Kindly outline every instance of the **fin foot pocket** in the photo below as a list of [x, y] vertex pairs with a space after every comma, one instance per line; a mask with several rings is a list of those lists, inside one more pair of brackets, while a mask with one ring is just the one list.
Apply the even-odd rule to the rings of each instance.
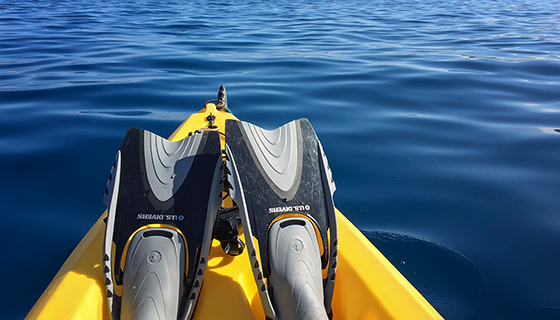
[[274, 293], [273, 302], [279, 316], [282, 320], [303, 319], [328, 319], [324, 305], [323, 283], [319, 247], [315, 228], [308, 219], [300, 217], [286, 218], [274, 223], [269, 229], [269, 246], [270, 266], [269, 287], [273, 288]]
[[[124, 138], [109, 180], [105, 200], [108, 210], [104, 249], [104, 268], [107, 286], [109, 307], [114, 320], [137, 316], [146, 317], [138, 311], [147, 312], [146, 319], [191, 319], [199, 297], [212, 240], [212, 233], [217, 211], [221, 204], [222, 182], [222, 157], [219, 132], [209, 132], [195, 135], [174, 143], [147, 131], [131, 128]], [[162, 268], [153, 263], [160, 259], [172, 265]], [[147, 291], [140, 296], [137, 289], [143, 287]], [[165, 312], [160, 308], [166, 305]], [[157, 281], [151, 275], [157, 275]]]
[[183, 238], [177, 231], [165, 228], [148, 228], [135, 234], [130, 244], [126, 259], [123, 282], [121, 320], [127, 320], [131, 319], [176, 320], [179, 309], [179, 301], [181, 286], [184, 280], [185, 270], [185, 244]]

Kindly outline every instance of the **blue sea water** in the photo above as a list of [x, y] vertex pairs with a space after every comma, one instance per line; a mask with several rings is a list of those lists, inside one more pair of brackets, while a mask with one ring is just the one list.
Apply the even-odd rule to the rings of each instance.
[[206, 100], [215, 98], [220, 84], [228, 88], [230, 109], [240, 118], [271, 129], [298, 117], [309, 117], [323, 143], [337, 184], [336, 204], [447, 319], [560, 319], [560, 0], [312, 0], [304, 1], [198, 0], [176, 1], [126, 0], [0, 1], [0, 191], [2, 226], [2, 282], [0, 319], [23, 319], [64, 261], [105, 208], [101, 200], [113, 159], [129, 126], [140, 127], [167, 137], [190, 113], [198, 111]]

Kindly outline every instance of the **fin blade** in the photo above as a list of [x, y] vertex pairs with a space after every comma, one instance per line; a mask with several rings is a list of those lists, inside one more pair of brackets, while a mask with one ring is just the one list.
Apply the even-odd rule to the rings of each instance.
[[178, 232], [184, 240], [184, 251], [185, 265], [183, 269], [186, 279], [187, 287], [182, 299], [195, 295], [193, 299], [188, 299], [185, 305], [184, 319], [191, 319], [199, 296], [201, 286], [196, 287], [192, 285], [196, 281], [202, 282], [211, 245], [212, 231], [217, 211], [221, 203], [222, 157], [219, 132], [209, 132], [193, 136], [177, 142], [169, 141], [150, 132], [139, 129], [131, 128], [125, 137], [117, 156], [116, 167], [110, 181], [112, 193], [108, 202], [109, 206], [104, 248], [107, 289], [111, 291], [110, 306], [114, 320], [120, 314], [122, 294], [125, 294], [123, 278], [126, 273], [126, 259], [134, 235], [144, 229], [161, 226]]
[[239, 206], [245, 206], [243, 211], [247, 215], [243, 227], [247, 235], [257, 238], [260, 252], [257, 258], [261, 265], [264, 279], [271, 275], [271, 263], [269, 237], [270, 228], [277, 221], [290, 216], [299, 216], [307, 218], [315, 227], [319, 249], [322, 270], [328, 268], [328, 277], [324, 287], [324, 298], [320, 297], [326, 311], [330, 313], [336, 268], [337, 238], [336, 216], [332, 197], [336, 188], [332, 176], [325, 154], [315, 132], [307, 119], [299, 119], [273, 130], [264, 130], [254, 125], [238, 121], [226, 121], [226, 139], [231, 159], [235, 158], [231, 170], [238, 179], [240, 190], [230, 194]]

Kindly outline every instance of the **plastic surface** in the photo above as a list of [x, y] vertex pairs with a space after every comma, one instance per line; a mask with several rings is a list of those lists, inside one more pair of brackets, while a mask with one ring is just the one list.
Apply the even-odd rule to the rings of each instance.
[[166, 228], [149, 228], [136, 233], [132, 240], [127, 254], [125, 266], [125, 276], [123, 280], [123, 292], [122, 297], [121, 320], [176, 320], [179, 313], [179, 299], [181, 295], [181, 285], [184, 281], [185, 267], [185, 244], [182, 237], [177, 231]]
[[302, 157], [301, 134], [299, 126], [296, 122], [291, 122], [274, 130], [266, 130], [252, 124], [245, 122], [241, 122], [245, 138], [251, 147], [249, 151], [259, 165], [258, 169], [269, 184], [279, 195], [289, 200], [293, 199], [300, 182], [302, 166]]
[[269, 237], [270, 267], [269, 286], [273, 292], [274, 305], [280, 319], [285, 320], [320, 319], [328, 320], [324, 304], [323, 283], [321, 267], [321, 262], [317, 236], [312, 222], [307, 219], [299, 217], [290, 217], [274, 222], [269, 231]]
[[180, 188], [187, 177], [203, 138], [203, 134], [198, 134], [178, 142], [170, 141], [154, 134], [144, 131], [144, 157], [146, 165], [146, 173], [151, 190], [159, 201], [168, 201]]
[[[336, 211], [338, 229], [339, 247], [337, 273], [332, 301], [333, 320], [380, 319], [416, 320], [433, 319], [443, 319], [437, 312], [422, 296], [397, 270], [340, 212]], [[102, 256], [105, 212], [75, 249], [30, 311], [25, 319], [58, 320], [62, 319], [107, 320], [111, 319], [108, 310], [103, 273]], [[219, 241], [213, 240], [204, 280], [204, 284], [193, 319], [230, 319], [234, 320], [257, 319], [261, 320], [265, 318], [257, 287], [254, 281], [249, 256], [247, 250], [237, 257], [232, 257], [224, 253]], [[204, 109], [190, 116], [171, 136], [169, 140], [180, 140], [186, 137], [188, 133], [207, 126], [206, 118], [211, 113], [216, 116], [215, 124], [224, 132], [226, 119], [238, 119], [230, 113], [218, 110], [211, 104]], [[222, 148], [225, 148], [225, 137], [221, 135]], [[242, 234], [240, 239], [248, 243]]]

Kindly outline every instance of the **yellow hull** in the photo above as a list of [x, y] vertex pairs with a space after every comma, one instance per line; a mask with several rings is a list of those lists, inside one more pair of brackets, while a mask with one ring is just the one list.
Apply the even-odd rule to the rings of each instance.
[[[444, 319], [425, 299], [343, 214], [337, 210], [339, 241], [339, 251], [338, 266], [333, 299], [333, 320], [352, 319]], [[99, 219], [75, 249], [26, 317], [27, 320], [42, 319], [59, 319], [110, 320], [109, 309], [106, 302], [102, 263], [103, 242], [105, 226], [103, 219], [107, 215], [106, 211]], [[214, 240], [201, 294], [193, 319], [264, 319], [264, 314], [253, 276], [247, 252], [235, 257], [225, 254], [218, 241]], [[168, 139], [176, 141], [183, 139], [191, 132], [207, 125], [206, 117], [211, 113], [216, 117], [215, 123], [223, 133], [226, 119], [238, 119], [230, 113], [216, 110], [214, 104], [209, 104], [206, 108], [188, 118]]]

